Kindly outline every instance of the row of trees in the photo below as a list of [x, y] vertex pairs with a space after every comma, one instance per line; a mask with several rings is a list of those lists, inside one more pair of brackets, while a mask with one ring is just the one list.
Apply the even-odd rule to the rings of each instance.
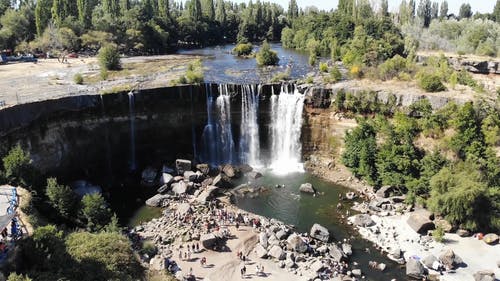
[[[361, 118], [358, 121], [360, 125], [345, 136], [345, 151], [342, 156], [343, 163], [352, 170], [355, 175], [376, 186], [390, 185], [407, 194], [407, 201], [411, 203], [418, 202], [427, 206], [437, 213], [442, 215], [454, 225], [471, 230], [489, 230], [498, 231], [500, 227], [500, 207], [498, 203], [500, 186], [500, 160], [496, 155], [494, 148], [500, 144], [500, 120], [495, 107], [479, 104], [467, 103], [461, 106], [452, 103], [444, 108], [434, 112], [428, 100], [423, 99], [411, 105], [406, 111], [396, 111], [391, 120], [380, 114], [371, 119]], [[363, 104], [372, 104], [372, 112], [380, 112], [376, 104], [380, 104], [376, 96], [364, 102], [368, 95], [359, 96], [360, 103], [348, 106], [349, 95], [340, 98], [334, 106], [343, 111], [357, 109], [361, 110]], [[432, 149], [428, 147], [424, 148], [415, 144], [416, 139], [421, 137], [433, 139], [442, 145]], [[453, 132], [451, 136], [444, 135], [445, 129]]]
[[21, 1], [17, 7], [7, 6], [0, 10], [0, 48], [17, 48], [21, 50], [39, 49], [44, 51], [61, 49], [74, 50], [85, 49], [95, 51], [106, 42], [112, 42], [119, 46], [121, 50], [129, 52], [160, 53], [168, 51], [179, 46], [202, 46], [226, 42], [245, 41], [279, 40], [282, 28], [289, 23], [286, 14], [281, 6], [268, 2], [261, 2], [237, 4], [222, 0], [193, 0], [182, 2], [163, 0], [134, 1], [130, 0], [41, 0], [37, 1]]

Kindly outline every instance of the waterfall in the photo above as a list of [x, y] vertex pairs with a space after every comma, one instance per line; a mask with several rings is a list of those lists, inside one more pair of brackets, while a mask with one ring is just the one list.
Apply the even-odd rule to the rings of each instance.
[[282, 85], [280, 95], [271, 95], [271, 169], [276, 173], [282, 174], [292, 172], [299, 172], [303, 171], [303, 165], [301, 162], [301, 144], [300, 140], [302, 123], [302, 114], [303, 110], [304, 96], [295, 87], [291, 93], [288, 88]]
[[239, 144], [240, 162], [248, 164], [254, 167], [260, 166], [260, 148], [259, 129], [257, 121], [259, 102], [259, 98], [261, 90], [261, 85], [258, 86], [256, 92], [255, 86], [243, 85], [241, 94], [242, 104], [241, 110], [242, 112], [240, 143]]
[[134, 95], [133, 91], [128, 92], [129, 102], [129, 108], [130, 130], [130, 161], [129, 166], [131, 171], [135, 171], [136, 169], [136, 161], [135, 140], [135, 106]]
[[234, 159], [233, 160], [235, 150], [233, 137], [231, 125], [231, 110], [230, 99], [231, 97], [227, 85], [219, 85], [219, 95], [216, 102], [219, 113], [220, 140], [218, 152], [219, 157], [218, 160], [219, 163], [233, 163]]
[[207, 123], [202, 134], [203, 146], [201, 160], [213, 165], [228, 163], [233, 163], [234, 159], [235, 150], [231, 125], [231, 115], [230, 96], [227, 85], [218, 85], [219, 96], [215, 99], [215, 107], [211, 86], [207, 84]]

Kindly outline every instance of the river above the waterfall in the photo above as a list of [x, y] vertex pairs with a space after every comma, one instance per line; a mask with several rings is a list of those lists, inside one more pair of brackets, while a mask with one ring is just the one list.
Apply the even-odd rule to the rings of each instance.
[[[304, 78], [315, 69], [309, 66], [308, 61], [308, 54], [285, 48], [279, 43], [271, 43], [271, 48], [278, 53], [280, 60], [278, 66], [262, 67], [258, 66], [255, 58], [241, 58], [234, 55], [231, 52], [235, 45], [230, 44], [199, 49], [178, 50], [178, 53], [188, 55], [198, 55], [206, 57], [203, 61], [205, 82], [214, 83], [230, 83], [241, 84], [260, 83], [268, 81], [276, 74], [288, 71], [290, 72], [290, 79], [299, 79]], [[257, 52], [260, 46], [254, 46], [254, 52]]]

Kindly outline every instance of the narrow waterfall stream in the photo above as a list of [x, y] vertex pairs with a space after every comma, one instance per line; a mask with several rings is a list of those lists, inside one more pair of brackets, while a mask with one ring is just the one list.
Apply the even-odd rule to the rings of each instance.
[[128, 93], [129, 103], [129, 108], [130, 130], [130, 162], [129, 166], [131, 171], [135, 171], [136, 169], [136, 163], [135, 134], [135, 102], [133, 90]]
[[259, 100], [261, 89], [261, 85], [257, 85], [257, 91], [255, 85], [242, 85], [242, 110], [241, 131], [239, 147], [240, 155], [240, 163], [246, 163], [253, 167], [261, 167], [259, 130], [258, 119]]

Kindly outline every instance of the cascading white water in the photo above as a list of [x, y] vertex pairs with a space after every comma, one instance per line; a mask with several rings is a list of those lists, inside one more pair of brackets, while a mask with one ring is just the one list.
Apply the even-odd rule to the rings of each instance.
[[230, 94], [227, 85], [219, 85], [219, 96], [217, 97], [216, 104], [218, 109], [219, 115], [219, 129], [220, 127], [219, 136], [220, 144], [218, 147], [218, 159], [220, 164], [225, 163], [233, 163], [234, 159], [234, 150], [235, 150], [233, 137], [231, 125], [231, 115]]
[[242, 97], [242, 118], [240, 128], [241, 128], [239, 148], [240, 158], [240, 162], [248, 164], [253, 167], [261, 167], [260, 156], [260, 149], [259, 128], [257, 120], [258, 115], [259, 99], [261, 89], [261, 85], [257, 86], [257, 92], [254, 85], [243, 85], [241, 93]]
[[282, 174], [293, 172], [303, 172], [303, 165], [301, 162], [301, 144], [300, 140], [302, 124], [302, 116], [304, 100], [304, 96], [295, 87], [291, 93], [288, 88], [282, 85], [280, 95], [271, 95], [271, 168], [275, 173]]
[[129, 102], [129, 108], [130, 130], [130, 161], [129, 165], [131, 171], [135, 171], [136, 167], [136, 161], [135, 140], [135, 106], [134, 95], [133, 91], [128, 92]]

